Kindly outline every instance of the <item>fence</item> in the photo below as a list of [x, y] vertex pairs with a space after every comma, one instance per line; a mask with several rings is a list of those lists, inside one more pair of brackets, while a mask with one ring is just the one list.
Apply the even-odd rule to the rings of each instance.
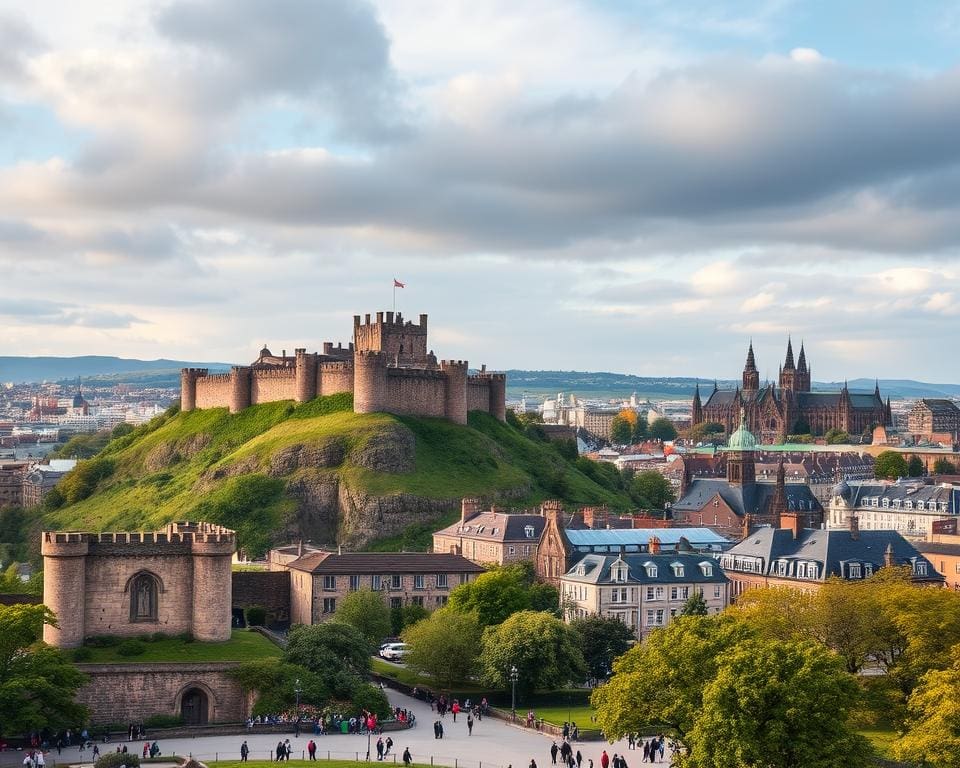
[[[446, 768], [506, 768], [494, 762], [475, 760], [465, 760], [457, 757], [411, 752], [412, 762], [421, 765], [442, 766]], [[317, 749], [315, 762], [320, 762], [338, 760], [379, 762], [390, 765], [403, 765], [402, 751], [386, 755], [382, 761], [377, 761], [374, 742], [369, 757], [365, 751], [341, 752]], [[213, 766], [220, 762], [235, 762], [240, 759], [238, 752], [222, 753], [191, 753], [185, 756], [198, 760], [208, 765]], [[251, 750], [247, 760], [274, 760], [274, 750]], [[292, 755], [292, 760], [308, 760], [309, 756], [304, 749]]]

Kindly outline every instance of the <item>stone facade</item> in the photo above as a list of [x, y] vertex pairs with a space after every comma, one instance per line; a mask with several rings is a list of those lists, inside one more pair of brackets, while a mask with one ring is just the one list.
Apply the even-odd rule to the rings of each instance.
[[433, 534], [433, 552], [459, 554], [476, 563], [502, 565], [536, 559], [538, 543], [544, 528], [544, 518], [537, 514], [506, 514], [495, 509], [482, 512], [479, 500], [466, 498], [461, 502], [461, 517], [458, 522]]
[[945, 399], [920, 399], [915, 402], [908, 416], [908, 431], [916, 439], [921, 440], [934, 441], [936, 436], [948, 435], [951, 443], [957, 442], [960, 435], [960, 409], [953, 401]]
[[290, 580], [286, 573], [278, 571], [238, 571], [232, 573], [232, 606], [235, 611], [241, 611], [249, 607], [258, 606], [263, 607], [267, 613], [267, 624], [271, 626], [288, 623], [290, 619]]
[[229, 672], [238, 666], [238, 662], [190, 663], [80, 664], [79, 669], [91, 678], [78, 692], [77, 701], [89, 707], [93, 725], [129, 723], [133, 719], [140, 721], [155, 715], [182, 715], [187, 724], [228, 723], [242, 722], [248, 714], [250, 702], [238, 683], [229, 677]]
[[324, 343], [323, 353], [308, 353], [305, 348], [295, 349], [293, 357], [283, 353], [277, 356], [264, 346], [257, 360], [248, 366], [234, 366], [228, 374], [210, 374], [207, 369], [183, 369], [181, 373], [181, 410], [188, 411], [198, 408], [228, 407], [233, 414], [253, 404], [286, 400], [305, 402], [319, 396], [352, 391], [357, 413], [380, 412], [445, 418], [465, 425], [469, 410], [481, 410], [505, 421], [506, 381], [504, 374], [487, 372], [484, 366], [478, 374], [468, 375], [469, 362], [462, 360], [438, 360], [427, 344], [427, 314], [420, 315], [419, 324], [404, 320], [401, 313], [377, 312], [375, 318], [354, 316], [353, 335], [355, 342], [347, 346]]
[[115, 533], [42, 532], [41, 549], [44, 561], [44, 602], [57, 616], [59, 627], [44, 626], [44, 641], [58, 647], [78, 647], [88, 636], [103, 635], [134, 636], [157, 632], [172, 634], [190, 632], [199, 641], [222, 641], [230, 639], [232, 594], [231, 558], [235, 548], [235, 534], [231, 530], [207, 523], [171, 523], [163, 531]]

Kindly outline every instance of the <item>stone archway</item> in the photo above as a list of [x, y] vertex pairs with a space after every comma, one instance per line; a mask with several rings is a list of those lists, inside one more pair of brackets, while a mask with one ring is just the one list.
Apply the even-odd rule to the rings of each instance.
[[209, 720], [209, 699], [206, 692], [200, 688], [196, 687], [192, 687], [184, 692], [181, 699], [180, 713], [186, 725], [206, 725]]

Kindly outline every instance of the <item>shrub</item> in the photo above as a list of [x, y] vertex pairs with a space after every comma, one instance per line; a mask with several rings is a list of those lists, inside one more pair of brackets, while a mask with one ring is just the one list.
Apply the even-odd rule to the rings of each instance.
[[146, 650], [146, 644], [140, 640], [134, 639], [130, 639], [122, 642], [117, 649], [118, 655], [125, 656], [138, 656], [144, 654]]
[[184, 632], [176, 635], [176, 639], [184, 643], [192, 643], [195, 639], [192, 633], [188, 632]]
[[163, 641], [169, 639], [169, 635], [163, 632], [154, 632], [150, 638], [152, 642], [158, 642]]
[[248, 626], [264, 626], [266, 621], [267, 611], [263, 606], [253, 605], [255, 606], [250, 606], [245, 609], [245, 616]]
[[120, 768], [120, 766], [139, 768], [140, 764], [140, 760], [139, 756], [133, 753], [125, 753], [109, 752], [100, 756], [95, 763], [95, 768]]
[[88, 661], [92, 658], [92, 650], [88, 647], [80, 647], [73, 650], [72, 655], [74, 663], [80, 663]]
[[148, 728], [157, 728], [176, 727], [184, 724], [183, 716], [164, 714], [157, 714], [149, 717], [144, 720], [144, 726]]
[[120, 638], [111, 635], [88, 636], [84, 641], [84, 645], [91, 647], [99, 648], [112, 647], [117, 646], [120, 642]]

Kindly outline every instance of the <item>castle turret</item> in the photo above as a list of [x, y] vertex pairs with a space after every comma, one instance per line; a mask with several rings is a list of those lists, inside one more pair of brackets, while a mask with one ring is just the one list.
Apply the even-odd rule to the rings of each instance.
[[386, 409], [388, 396], [387, 377], [387, 361], [385, 355], [380, 351], [356, 350], [354, 357], [354, 412], [359, 413], [381, 412]]
[[233, 366], [230, 372], [230, 404], [229, 408], [231, 413], [238, 413], [251, 405], [251, 386], [252, 372], [250, 366]]
[[235, 537], [232, 532], [214, 531], [204, 531], [204, 526], [194, 535], [191, 547], [193, 558], [193, 593], [192, 597], [193, 635], [197, 641], [225, 641], [230, 639], [232, 622], [232, 573], [231, 562], [235, 547]]
[[734, 485], [752, 485], [755, 481], [755, 460], [754, 453], [757, 447], [756, 437], [746, 428], [745, 413], [741, 408], [740, 423], [738, 428], [729, 438], [727, 448], [727, 482]]
[[505, 374], [489, 374], [489, 413], [502, 422], [506, 422], [506, 378]]
[[785, 485], [785, 468], [782, 454], [778, 461], [775, 491], [770, 503], [770, 513], [774, 527], [779, 528], [784, 526], [784, 521], [783, 517], [788, 510], [788, 503]]
[[192, 411], [196, 408], [197, 378], [205, 377], [208, 373], [208, 369], [190, 368], [185, 368], [181, 370], [181, 411], [186, 412]]
[[44, 532], [41, 544], [41, 552], [43, 557], [44, 585], [43, 603], [56, 615], [58, 626], [43, 625], [43, 640], [50, 645], [63, 648], [77, 647], [82, 644], [85, 633], [84, 617], [85, 583], [85, 565], [88, 552], [88, 543], [84, 534], [61, 532]]
[[797, 370], [795, 365], [791, 339], [788, 336], [788, 342], [785, 361], [780, 371], [779, 380], [779, 385], [781, 390], [793, 392], [797, 391]]
[[297, 348], [295, 352], [296, 399], [298, 403], [303, 403], [315, 398], [318, 393], [317, 377], [318, 363], [318, 357], [316, 353], [307, 353], [305, 348]]
[[467, 393], [468, 361], [443, 360], [440, 365], [446, 379], [445, 386], [445, 417], [456, 424], [467, 424]]

